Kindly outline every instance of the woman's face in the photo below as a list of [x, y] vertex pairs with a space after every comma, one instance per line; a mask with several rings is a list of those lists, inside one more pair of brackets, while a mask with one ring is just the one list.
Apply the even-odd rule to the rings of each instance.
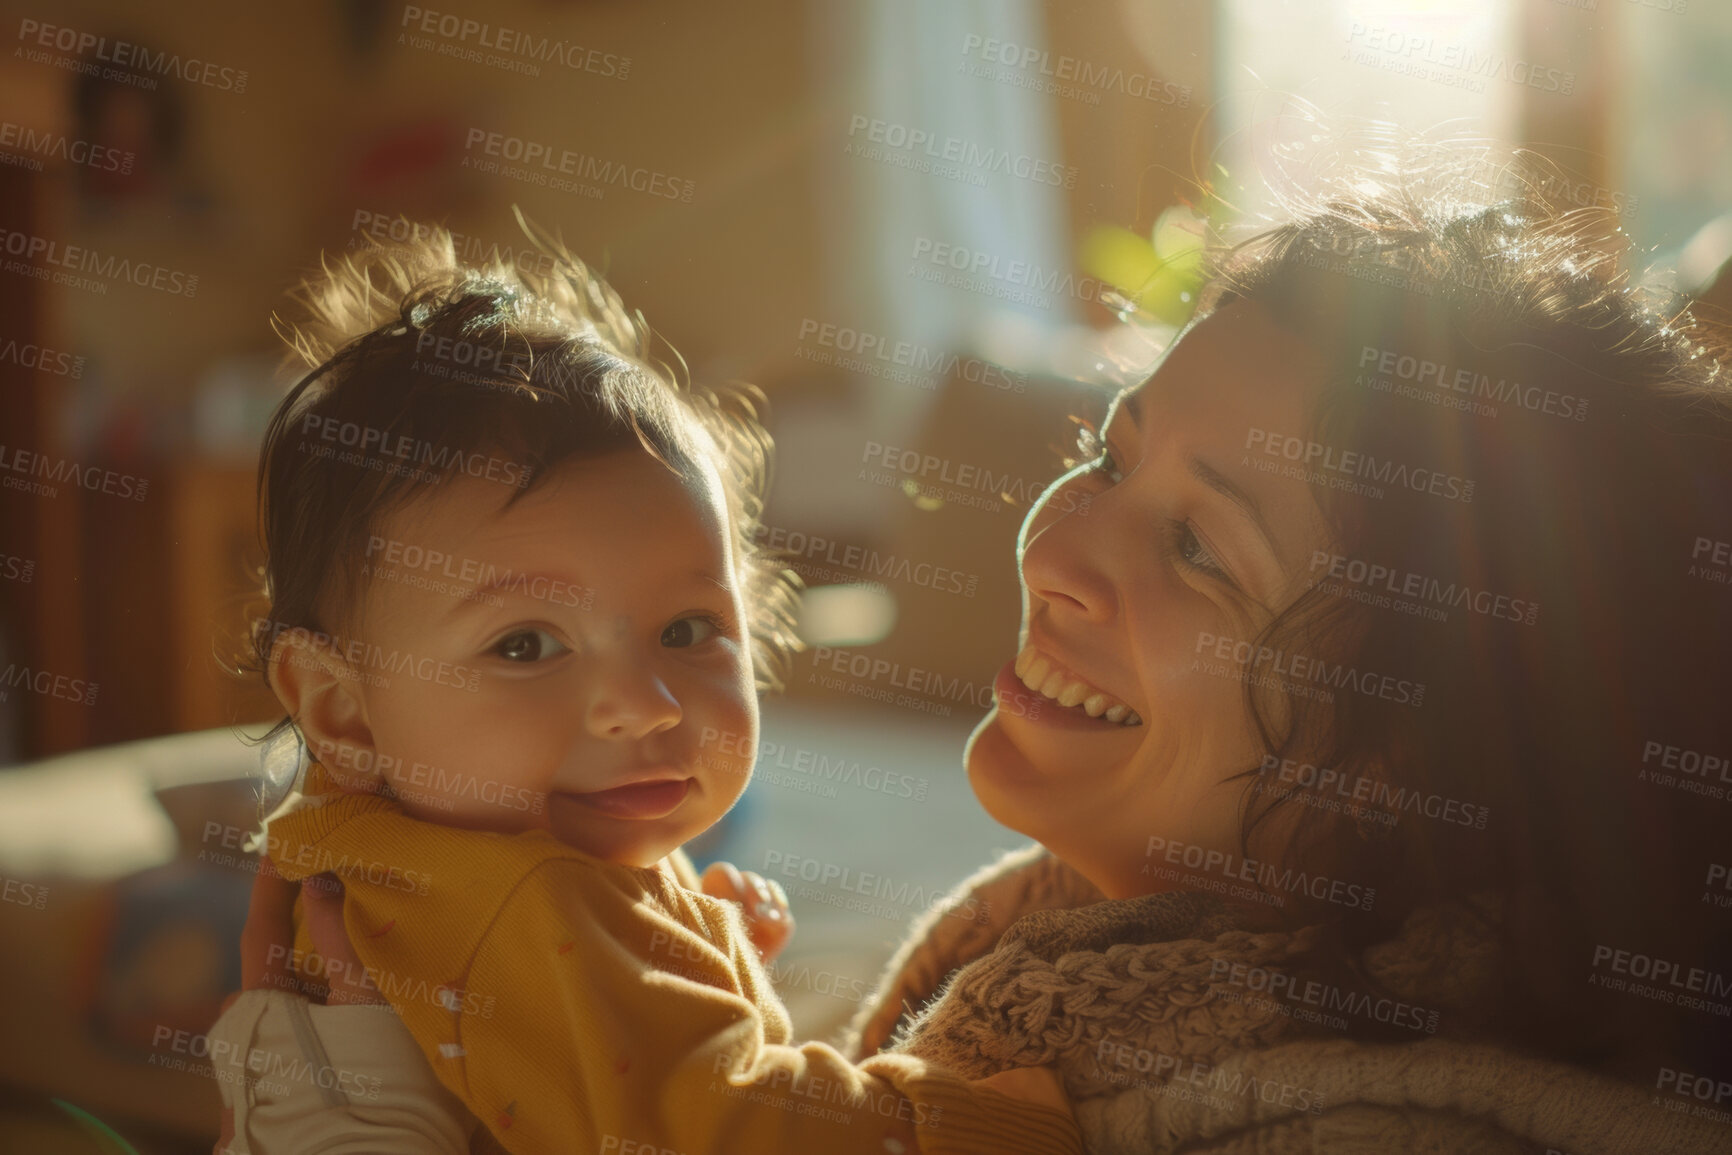
[[[1039, 841], [1114, 898], [1167, 889], [1165, 856], [1175, 844], [1239, 855], [1239, 801], [1245, 783], [1222, 780], [1258, 764], [1263, 753], [1244, 703], [1244, 677], [1257, 676], [1257, 665], [1231, 660], [1307, 584], [1313, 553], [1327, 548], [1328, 535], [1310, 481], [1283, 473], [1291, 463], [1260, 450], [1271, 437], [1306, 437], [1324, 373], [1318, 355], [1254, 304], [1241, 301], [1200, 322], [1177, 343], [1148, 382], [1117, 397], [1103, 430], [1104, 454], [1059, 478], [1028, 515], [1020, 552], [1024, 610], [1019, 649], [997, 676], [997, 705], [972, 734], [965, 757], [972, 788], [994, 818]], [[1088, 502], [1053, 500], [1066, 488], [1090, 495]], [[1028, 708], [1033, 686], [1050, 698]]]

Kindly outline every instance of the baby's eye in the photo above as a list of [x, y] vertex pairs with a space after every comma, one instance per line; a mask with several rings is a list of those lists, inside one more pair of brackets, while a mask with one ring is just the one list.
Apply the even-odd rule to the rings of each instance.
[[547, 660], [568, 649], [544, 629], [526, 629], [507, 634], [489, 650], [510, 662], [531, 663]]
[[692, 615], [675, 621], [664, 630], [661, 639], [661, 644], [670, 648], [682, 648], [694, 646], [722, 632], [722, 623], [711, 615]]

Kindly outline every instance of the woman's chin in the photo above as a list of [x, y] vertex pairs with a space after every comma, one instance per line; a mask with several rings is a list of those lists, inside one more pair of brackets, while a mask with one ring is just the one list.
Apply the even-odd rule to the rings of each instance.
[[1042, 804], [1053, 784], [1043, 777], [1011, 740], [998, 720], [998, 712], [994, 708], [977, 726], [968, 739], [964, 754], [965, 770], [978, 802], [990, 816], [1004, 826], [1043, 842], [1040, 815], [1050, 811], [1050, 806]]
[[1108, 884], [1090, 870], [1102, 862], [1104, 825], [1111, 825], [1111, 818], [1080, 800], [1089, 796], [1074, 779], [1045, 772], [1019, 749], [993, 712], [988, 714], [970, 736], [964, 755], [966, 772], [978, 803], [996, 822], [1036, 841], [1106, 892]]

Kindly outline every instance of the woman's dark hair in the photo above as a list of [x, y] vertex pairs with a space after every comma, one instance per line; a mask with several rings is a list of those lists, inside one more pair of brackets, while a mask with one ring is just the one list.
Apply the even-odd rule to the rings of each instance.
[[[241, 668], [265, 676], [273, 647], [286, 630], [342, 637], [363, 592], [370, 539], [388, 512], [464, 474], [498, 480], [510, 506], [564, 463], [624, 450], [642, 450], [689, 479], [708, 461], [720, 476], [729, 511], [732, 550], [741, 573], [759, 689], [779, 688], [789, 651], [798, 647], [793, 626], [800, 581], [755, 540], [769, 481], [770, 441], [754, 410], [754, 391], [742, 388], [721, 395], [680, 383], [683, 375], [651, 358], [653, 335], [640, 315], [628, 312], [611, 288], [559, 244], [523, 223], [541, 258], [527, 271], [495, 256], [483, 266], [461, 264], [446, 229], [414, 225], [409, 243], [367, 246], [303, 282], [297, 295], [307, 319], [278, 329], [310, 370], [285, 397], [268, 424], [259, 466], [259, 514], [265, 557], [261, 595], [266, 611], [254, 621]], [[266, 739], [274, 739], [292, 723], [285, 718]]]
[[[1732, 844], [1732, 596], [1723, 561], [1732, 532], [1732, 360], [1725, 339], [1679, 304], [1633, 284], [1616, 219], [1603, 209], [1562, 210], [1547, 198], [1557, 172], [1524, 155], [1489, 168], [1482, 153], [1450, 175], [1448, 154], [1436, 151], [1369, 173], [1361, 169], [1286, 198], [1287, 222], [1214, 250], [1196, 320], [1253, 303], [1314, 348], [1329, 366], [1313, 428], [1289, 432], [1373, 466], [1354, 488], [1315, 489], [1335, 543], [1310, 561], [1309, 588], [1265, 629], [1257, 644], [1423, 685], [1420, 703], [1339, 687], [1326, 701], [1247, 686], [1247, 700], [1269, 756], [1246, 775], [1243, 840], [1277, 813], [1294, 823], [1293, 862], [1319, 864], [1376, 892], [1371, 911], [1327, 906], [1315, 969], [1351, 978], [1363, 950], [1396, 935], [1411, 912], [1452, 902], [1484, 914], [1502, 948], [1498, 990], [1446, 1016], [1441, 1030], [1489, 1031], [1510, 1044], [1650, 1081], [1665, 1056], [1706, 1057], [1725, 1020], [1674, 995], [1732, 1003], [1724, 912], [1703, 903], [1705, 881]], [[1365, 783], [1366, 811], [1344, 815], [1305, 776], [1267, 773], [1285, 758]], [[1677, 966], [1679, 979], [1657, 999], [1610, 988], [1639, 956]], [[1414, 485], [1422, 469], [1449, 476], [1451, 485]]]

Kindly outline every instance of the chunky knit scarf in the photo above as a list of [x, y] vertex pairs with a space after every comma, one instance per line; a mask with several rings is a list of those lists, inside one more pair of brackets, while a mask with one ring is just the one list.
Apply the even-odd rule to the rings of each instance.
[[[1094, 1155], [1182, 1151], [1229, 1155], [1414, 1152], [1563, 1152], [1574, 1155], [1732, 1151], [1732, 1125], [1662, 1107], [1652, 1092], [1563, 1064], [1536, 1059], [1447, 1030], [1466, 1019], [1496, 976], [1498, 955], [1486, 909], [1455, 905], [1415, 912], [1397, 938], [1368, 951], [1360, 962], [1383, 996], [1305, 985], [1290, 965], [1313, 944], [1317, 927], [1281, 933], [1248, 931], [1217, 899], [1184, 891], [1112, 902], [1037, 846], [983, 869], [956, 892], [992, 916], [977, 922], [935, 914], [911, 935], [843, 1040], [843, 1048], [866, 1054], [888, 1044], [977, 1078], [1021, 1066], [1052, 1066], [1059, 1072]], [[1373, 1044], [1343, 1038], [1330, 1016], [1373, 1015], [1409, 1028], [1412, 1042]]]

